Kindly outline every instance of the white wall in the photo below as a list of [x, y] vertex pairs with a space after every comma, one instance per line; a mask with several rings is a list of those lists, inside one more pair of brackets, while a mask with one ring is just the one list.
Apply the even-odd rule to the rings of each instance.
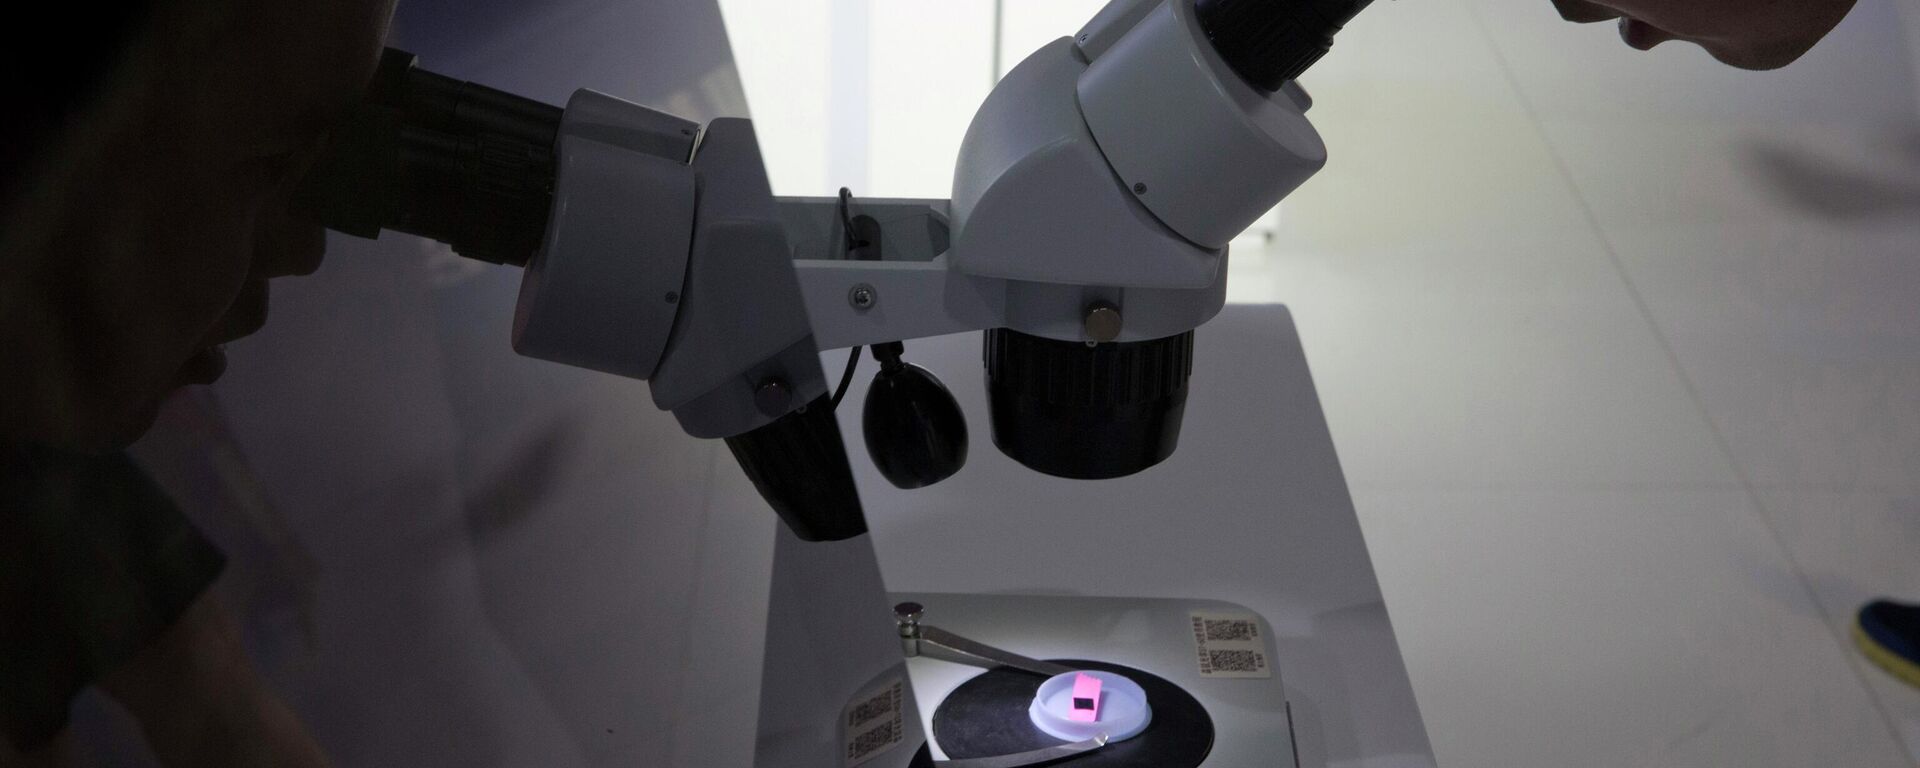
[[872, 21], [869, 48], [869, 188], [856, 194], [946, 198], [950, 193], [955, 156], [973, 114], [994, 83], [992, 55], [993, 3], [988, 0], [874, 0], [862, 4], [870, 8]]
[[[719, 0], [777, 195], [830, 195], [843, 185], [862, 196], [945, 198], [949, 194], [954, 160], [970, 118], [997, 78], [1047, 42], [1074, 33], [1105, 4], [1103, 0]], [[1271, 217], [1249, 234], [1257, 239], [1272, 231], [1277, 219]], [[995, 38], [995, 15], [1000, 18], [998, 42]]]
[[720, 1], [776, 193], [786, 195], [828, 195], [844, 184], [863, 196], [947, 196], [959, 141], [975, 108], [992, 86], [992, 0], [724, 0]]
[[828, 122], [829, 52], [835, 43], [832, 10], [838, 0], [723, 0], [720, 4], [734, 54], [774, 188], [778, 194], [820, 194], [832, 187], [826, 153], [830, 134]]
[[1920, 3], [1906, 2], [1897, 5], [1906, 42], [1905, 50], [1910, 71], [1916, 84], [1916, 101], [1920, 103]]

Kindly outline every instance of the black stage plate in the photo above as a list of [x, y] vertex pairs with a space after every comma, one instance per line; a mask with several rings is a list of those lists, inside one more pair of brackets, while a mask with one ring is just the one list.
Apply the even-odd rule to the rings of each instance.
[[[962, 683], [939, 704], [933, 716], [934, 740], [950, 759], [998, 756], [1063, 744], [1032, 725], [1027, 709], [1044, 678], [1036, 674], [998, 667]], [[1081, 660], [1052, 660], [1056, 664], [1076, 669], [1113, 672], [1128, 677], [1145, 690], [1153, 717], [1147, 728], [1136, 737], [1050, 764], [1080, 768], [1197, 768], [1208, 754], [1214, 739], [1213, 723], [1200, 703], [1177, 685], [1149, 673], [1114, 664]]]

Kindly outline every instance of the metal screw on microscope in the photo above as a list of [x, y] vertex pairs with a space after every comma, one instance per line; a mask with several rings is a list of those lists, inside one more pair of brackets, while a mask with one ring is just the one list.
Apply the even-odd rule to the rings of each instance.
[[1092, 342], [1099, 343], [1111, 342], [1119, 336], [1123, 326], [1122, 316], [1118, 308], [1108, 302], [1097, 302], [1088, 307], [1084, 322], [1084, 330], [1088, 339]]
[[868, 310], [877, 303], [877, 292], [871, 285], [864, 283], [858, 283], [851, 288], [848, 295], [849, 304], [857, 310]]
[[924, 607], [920, 604], [913, 602], [898, 603], [894, 608], [900, 633], [903, 638], [917, 637], [919, 633], [919, 623], [924, 613]]
[[761, 381], [755, 388], [754, 399], [756, 407], [765, 415], [777, 417], [786, 413], [792, 399], [792, 389], [782, 378], [770, 377]]

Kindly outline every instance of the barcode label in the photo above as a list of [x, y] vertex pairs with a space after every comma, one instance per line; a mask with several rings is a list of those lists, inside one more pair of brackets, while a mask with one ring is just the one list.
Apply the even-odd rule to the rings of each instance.
[[890, 715], [894, 707], [894, 696], [889, 692], [883, 692], [865, 701], [857, 703], [851, 710], [848, 717], [848, 728], [855, 729]]
[[898, 735], [891, 720], [881, 723], [872, 730], [859, 733], [849, 746], [849, 761], [856, 764], [898, 742]]
[[1205, 638], [1208, 642], [1227, 641], [1251, 642], [1259, 638], [1257, 621], [1239, 619], [1203, 620]]
[[1249, 614], [1195, 612], [1190, 615], [1200, 672], [1203, 676], [1233, 678], [1271, 678], [1271, 666], [1259, 619]]
[[1257, 672], [1265, 666], [1263, 655], [1256, 651], [1242, 650], [1210, 650], [1207, 666], [1214, 672]]
[[904, 683], [896, 678], [882, 686], [855, 696], [844, 711], [846, 767], [858, 766], [882, 754], [902, 742], [904, 735], [902, 721]]

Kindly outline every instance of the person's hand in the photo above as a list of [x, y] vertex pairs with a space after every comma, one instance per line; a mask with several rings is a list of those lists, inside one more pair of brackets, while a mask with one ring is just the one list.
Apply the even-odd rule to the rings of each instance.
[[1853, 6], [1855, 0], [1551, 0], [1563, 17], [1571, 22], [1586, 23], [1617, 20], [1622, 38], [1629, 46], [1645, 51], [1665, 41], [1680, 40], [1696, 43], [1722, 62], [1739, 68], [1761, 70], [1782, 67], [1799, 58], [1835, 27]]
[[288, 212], [288, 198], [335, 117], [362, 94], [383, 44], [393, 0], [348, 0], [316, 3], [293, 0], [213, 0], [157, 4], [118, 65], [58, 135], [31, 151], [40, 174], [19, 186], [0, 223], [0, 450], [27, 443], [68, 450], [101, 451], [125, 445], [147, 430], [163, 396], [181, 385], [212, 382], [225, 368], [222, 344], [257, 331], [265, 320], [269, 278], [310, 273], [318, 267], [325, 240], [318, 224], [298, 221]]

